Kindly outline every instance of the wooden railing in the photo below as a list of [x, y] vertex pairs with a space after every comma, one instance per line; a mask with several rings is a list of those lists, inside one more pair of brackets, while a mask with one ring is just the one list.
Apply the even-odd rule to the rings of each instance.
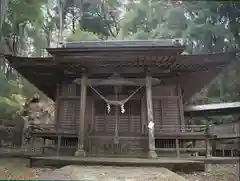
[[[185, 132], [207, 132], [208, 128], [210, 129], [211, 126], [203, 125], [162, 125], [158, 131], [158, 133], [171, 133], [176, 132], [174, 133]], [[53, 132], [67, 132], [65, 133], [72, 132], [70, 133], [78, 131], [77, 130], [77, 126], [75, 125], [65, 125], [61, 127], [59, 125], [58, 129], [57, 126], [54, 124], [38, 124], [36, 125], [32, 125], [34, 132], [48, 132], [46, 131]]]
[[159, 132], [162, 133], [166, 133], [181, 132], [206, 132], [208, 127], [209, 126], [203, 125], [162, 125], [160, 128]]
[[215, 135], [220, 138], [223, 137], [239, 137], [240, 135], [240, 122], [233, 122], [231, 123], [227, 123], [219, 125], [213, 125], [212, 134]]
[[32, 131], [33, 132], [43, 132], [48, 133], [46, 132], [53, 133], [70, 133], [70, 134], [78, 132], [77, 131], [77, 126], [73, 125], [65, 125], [61, 127], [61, 126], [58, 127], [54, 124], [38, 124], [36, 125], [31, 125]]

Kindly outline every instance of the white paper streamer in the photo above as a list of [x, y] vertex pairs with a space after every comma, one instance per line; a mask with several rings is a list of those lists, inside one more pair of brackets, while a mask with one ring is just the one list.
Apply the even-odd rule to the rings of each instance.
[[150, 129], [153, 129], [154, 125], [154, 124], [151, 120], [148, 125], [149, 130]]

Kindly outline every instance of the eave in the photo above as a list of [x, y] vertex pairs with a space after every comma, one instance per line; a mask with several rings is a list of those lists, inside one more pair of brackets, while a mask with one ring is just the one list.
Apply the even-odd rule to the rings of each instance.
[[[56, 90], [58, 77], [60, 74], [66, 78], [73, 80], [80, 77], [82, 72], [88, 73], [89, 77], [101, 78], [107, 77], [117, 72], [124, 77], [138, 77], [142, 78], [148, 70], [154, 77], [159, 78], [172, 77], [172, 79], [176, 79], [184, 89], [186, 99], [189, 99], [193, 94], [197, 92], [212, 80], [219, 73], [226, 67], [233, 62], [237, 60], [236, 55], [237, 51], [226, 53], [221, 53], [201, 55], [177, 55], [180, 52], [181, 46], [171, 50], [173, 54], [163, 54], [164, 47], [159, 52], [148, 48], [148, 50], [131, 53], [126, 54], [121, 48], [110, 52], [104, 50], [104, 54], [92, 50], [80, 51], [76, 49], [69, 49], [64, 52], [62, 48], [56, 49], [51, 49], [56, 53], [59, 51], [64, 53], [65, 55], [56, 54], [55, 57], [41, 57], [35, 58], [31, 57], [19, 57], [8, 55], [4, 56], [9, 60], [10, 66], [14, 68], [34, 85], [51, 98], [55, 99]], [[131, 59], [125, 57], [127, 56], [132, 56]], [[96, 57], [101, 57], [101, 61]], [[133, 47], [141, 49], [141, 47]], [[73, 54], [74, 51], [78, 53]], [[58, 60], [60, 57], [61, 61]], [[140, 62], [139, 55], [141, 59]]]
[[5, 57], [8, 61], [11, 67], [15, 69], [24, 77], [31, 83], [44, 93], [49, 97], [54, 100], [56, 91], [57, 84], [56, 67], [52, 57], [20, 57], [9, 55], [5, 55]]
[[200, 117], [209, 116], [217, 116], [235, 114], [239, 114], [240, 110], [240, 102], [232, 102], [230, 103], [220, 103], [216, 104], [198, 105], [194, 105], [186, 106], [184, 110], [186, 116]]

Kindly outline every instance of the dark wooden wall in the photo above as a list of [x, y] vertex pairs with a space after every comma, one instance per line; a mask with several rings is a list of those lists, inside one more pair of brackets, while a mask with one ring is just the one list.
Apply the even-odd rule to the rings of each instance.
[[65, 131], [71, 133], [77, 133], [77, 129], [80, 115], [79, 116], [80, 108], [80, 88], [77, 84], [70, 82], [61, 82], [58, 89], [57, 108], [57, 115], [56, 119], [57, 128], [63, 131]]
[[[118, 115], [118, 126], [119, 134], [122, 135], [133, 135], [140, 134], [142, 130], [141, 129], [141, 99], [131, 99], [124, 105], [125, 111], [126, 112], [122, 113], [120, 107], [117, 107]], [[95, 133], [99, 133], [104, 132], [108, 134], [114, 133], [115, 127], [116, 115], [115, 117], [116, 106], [111, 106], [111, 110], [109, 114], [107, 111], [107, 107], [106, 103], [102, 100], [96, 100], [94, 104], [95, 115], [94, 118], [94, 131]]]
[[[178, 85], [159, 85], [161, 86], [153, 87], [152, 91], [153, 99], [153, 109], [155, 124], [155, 132], [159, 132], [161, 125], [175, 125], [184, 124], [183, 120], [183, 114], [181, 98], [181, 94], [179, 94]], [[59, 92], [59, 96], [57, 104], [58, 110], [57, 123], [59, 127], [73, 132], [77, 130], [80, 113], [80, 86], [74, 83], [68, 82], [63, 82], [60, 87]], [[144, 134], [147, 124], [146, 109], [146, 105], [145, 94], [138, 94], [125, 104], [125, 113], [121, 113], [119, 106], [118, 109], [118, 126], [120, 135], [137, 135]], [[107, 106], [105, 102], [98, 97], [89, 95], [87, 97], [86, 120], [85, 124], [89, 133], [94, 134], [105, 134], [110, 135], [114, 133], [115, 127], [115, 106], [111, 106], [111, 110], [110, 113], [107, 113]], [[118, 98], [121, 99], [126, 98], [127, 95], [123, 95]], [[108, 98], [110, 99], [114, 99], [114, 95], [109, 95]]]
[[183, 107], [182, 103], [182, 99], [179, 88], [177, 85], [160, 85], [162, 86], [154, 87], [153, 90], [153, 107], [154, 111], [155, 129], [155, 134], [159, 133], [161, 130], [161, 126], [166, 125], [179, 125], [184, 124], [183, 111], [182, 107]]
[[[110, 113], [107, 112], [107, 105], [102, 99], [88, 88], [88, 91], [86, 107], [85, 133], [87, 142], [87, 152], [94, 154], [98, 154], [106, 152], [106, 147], [111, 148], [111, 144], [115, 134], [116, 119], [115, 112], [116, 107], [112, 105]], [[122, 153], [124, 149], [126, 153], [146, 150], [148, 148], [148, 144], [146, 104], [146, 94], [144, 88], [125, 104], [125, 113], [121, 113], [120, 107], [118, 107], [118, 134], [122, 147], [119, 148]], [[161, 130], [161, 125], [176, 125], [183, 124], [182, 119], [183, 112], [181, 108], [181, 94], [179, 94], [179, 87], [175, 85], [159, 85], [161, 86], [153, 87], [152, 91], [153, 99], [153, 110], [155, 125], [155, 134], [157, 135]], [[71, 133], [78, 133], [80, 114], [80, 86], [74, 83], [68, 82], [62, 82], [59, 87], [59, 95], [57, 101], [57, 115], [56, 119], [58, 128]], [[114, 100], [115, 96], [108, 94], [107, 99]], [[129, 95], [119, 95], [120, 101]], [[113, 151], [109, 149], [111, 153]]]

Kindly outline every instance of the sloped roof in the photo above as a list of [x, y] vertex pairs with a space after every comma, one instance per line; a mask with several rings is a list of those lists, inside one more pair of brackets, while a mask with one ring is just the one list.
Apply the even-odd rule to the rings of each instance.
[[5, 55], [5, 57], [9, 62], [11, 67], [15, 69], [31, 83], [44, 93], [50, 98], [54, 100], [56, 91], [57, 83], [56, 67], [54, 62], [53, 57], [20, 57], [9, 55]]
[[159, 47], [157, 46], [166, 47], [171, 47], [176, 46], [176, 43], [178, 46], [182, 46], [182, 44], [176, 39], [160, 39], [156, 40], [109, 40], [91, 41], [78, 41], [66, 42], [63, 46], [63, 47], [70, 48], [82, 48], [87, 47], [85, 48], [103, 47], [101, 48], [114, 47], [118, 48], [121, 47]]
[[[237, 51], [226, 53], [220, 53], [200, 55], [181, 55], [184, 49], [182, 45], [169, 44], [158, 41], [108, 41], [102, 42], [98, 42], [74, 42], [66, 44], [64, 48], [49, 48], [48, 52], [55, 56], [51, 57], [20, 57], [9, 55], [4, 56], [7, 58], [11, 66], [38, 88], [51, 98], [54, 99], [56, 90], [59, 73], [65, 76], [69, 76], [72, 78], [79, 78], [81, 71], [86, 69], [91, 74], [95, 73], [99, 78], [106, 74], [111, 75], [117, 71], [122, 77], [130, 75], [134, 77], [144, 73], [149, 66], [153, 74], [157, 79], [160, 74], [173, 76], [178, 79], [185, 92], [187, 99], [192, 96], [195, 92], [200, 90], [205, 84], [209, 82], [226, 66], [235, 60]], [[192, 86], [196, 88], [190, 90], [189, 86], [195, 82], [199, 84]], [[196, 80], [192, 80], [193, 76]]]

